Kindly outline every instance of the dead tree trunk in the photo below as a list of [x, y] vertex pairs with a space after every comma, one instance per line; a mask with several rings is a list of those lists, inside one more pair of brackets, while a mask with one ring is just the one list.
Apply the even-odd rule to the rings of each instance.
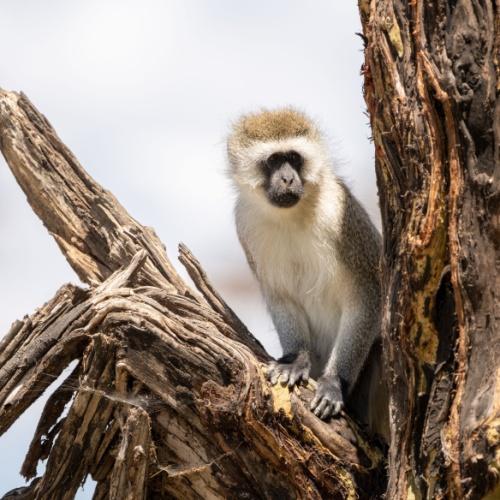
[[498, 2], [477, 0], [443, 1], [359, 0], [366, 46], [364, 71], [366, 100], [373, 130], [385, 244], [383, 268], [386, 298], [383, 331], [390, 378], [392, 444], [389, 455], [389, 498], [479, 498], [498, 485], [500, 467], [500, 115], [498, 78], [500, 47]]
[[[5, 432], [21, 413], [33, 403], [72, 360], [79, 360], [75, 369], [47, 401], [22, 468], [22, 475], [34, 481], [22, 491], [22, 498], [71, 499], [89, 473], [97, 482], [95, 499], [191, 498], [377, 498], [385, 489], [384, 457], [347, 416], [325, 424], [307, 409], [314, 385], [292, 390], [267, 385], [262, 369], [269, 356], [210, 285], [199, 264], [183, 245], [179, 257], [201, 294], [190, 289], [175, 272], [154, 232], [133, 220], [113, 196], [90, 178], [50, 125], [23, 94], [0, 91], [0, 149], [32, 206], [81, 280], [90, 286], [86, 290], [66, 284], [55, 297], [32, 315], [16, 322], [0, 344], [0, 433]], [[48, 457], [44, 476], [35, 478], [37, 462]], [[69, 402], [68, 415], [60, 416]]]

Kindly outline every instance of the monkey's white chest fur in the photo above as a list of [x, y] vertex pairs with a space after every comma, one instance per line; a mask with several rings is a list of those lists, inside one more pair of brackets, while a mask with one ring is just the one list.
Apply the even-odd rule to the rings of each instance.
[[237, 207], [236, 214], [238, 232], [252, 266], [268, 303], [283, 300], [294, 306], [301, 320], [306, 322], [310, 337], [312, 352], [316, 355], [317, 361], [314, 365], [321, 371], [326, 363], [336, 339], [346, 299], [350, 295], [351, 281], [347, 270], [338, 257], [334, 241], [324, 241], [324, 235], [329, 233], [318, 226], [318, 220], [331, 228], [339, 224], [339, 206], [330, 206], [330, 210], [323, 213], [321, 218], [315, 218], [317, 224], [308, 224], [293, 218], [275, 218], [251, 211], [246, 207]]

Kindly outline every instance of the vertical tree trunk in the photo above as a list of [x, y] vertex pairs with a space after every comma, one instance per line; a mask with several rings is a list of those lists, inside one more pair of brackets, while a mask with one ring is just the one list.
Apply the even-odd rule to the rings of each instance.
[[498, 75], [499, 35], [498, 3], [485, 0], [433, 1], [359, 0], [366, 46], [364, 71], [366, 99], [372, 126], [385, 241], [383, 268], [385, 286], [384, 341], [391, 393], [390, 405], [392, 442], [389, 455], [389, 485], [387, 498], [479, 498], [499, 482], [500, 410], [500, 191]]

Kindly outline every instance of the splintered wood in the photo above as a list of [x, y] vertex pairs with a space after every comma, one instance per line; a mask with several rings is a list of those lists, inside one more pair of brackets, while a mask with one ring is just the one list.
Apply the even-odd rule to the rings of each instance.
[[[114, 197], [91, 179], [45, 119], [24, 95], [0, 90], [0, 148], [32, 207], [55, 239], [69, 263], [88, 288], [67, 285], [31, 316], [16, 322], [0, 343], [0, 431], [5, 433], [15, 421], [73, 361], [74, 368], [47, 401], [22, 467], [22, 474], [33, 482], [16, 492], [23, 498], [71, 499], [89, 474], [96, 482], [95, 499], [186, 498], [365, 498], [381, 494], [386, 486], [383, 451], [363, 437], [363, 433], [347, 416], [325, 424], [307, 410], [314, 384], [293, 390], [271, 390], [262, 371], [270, 357], [208, 281], [199, 263], [184, 245], [180, 247], [180, 258], [197, 288], [197, 292], [182, 281], [167, 257], [164, 248], [152, 229], [142, 226], [130, 216]], [[45, 473], [37, 477], [37, 464], [47, 458]]]

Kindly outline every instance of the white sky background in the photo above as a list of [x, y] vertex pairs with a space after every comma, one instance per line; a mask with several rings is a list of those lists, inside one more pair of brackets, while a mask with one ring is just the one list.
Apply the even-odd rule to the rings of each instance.
[[[274, 356], [280, 353], [279, 345], [236, 238], [232, 214], [234, 195], [225, 174], [225, 138], [230, 122], [244, 111], [293, 104], [316, 118], [331, 140], [333, 154], [339, 164], [337, 169], [379, 224], [372, 150], [362, 94], [362, 41], [355, 33], [361, 31], [356, 2], [325, 0], [255, 0], [251, 2], [230, 0], [100, 0], [0, 0], [0, 88], [24, 91], [50, 121], [90, 174], [114, 193], [134, 217], [157, 231], [175, 264], [177, 242], [185, 242], [202, 262], [215, 285]], [[62, 283], [78, 280], [30, 207], [1, 156], [0, 161], [0, 336], [6, 331], [13, 320], [33, 311], [52, 296]], [[17, 474], [38, 416], [31, 411], [0, 440], [0, 495], [23, 482]], [[88, 498], [88, 489], [79, 498]]]

